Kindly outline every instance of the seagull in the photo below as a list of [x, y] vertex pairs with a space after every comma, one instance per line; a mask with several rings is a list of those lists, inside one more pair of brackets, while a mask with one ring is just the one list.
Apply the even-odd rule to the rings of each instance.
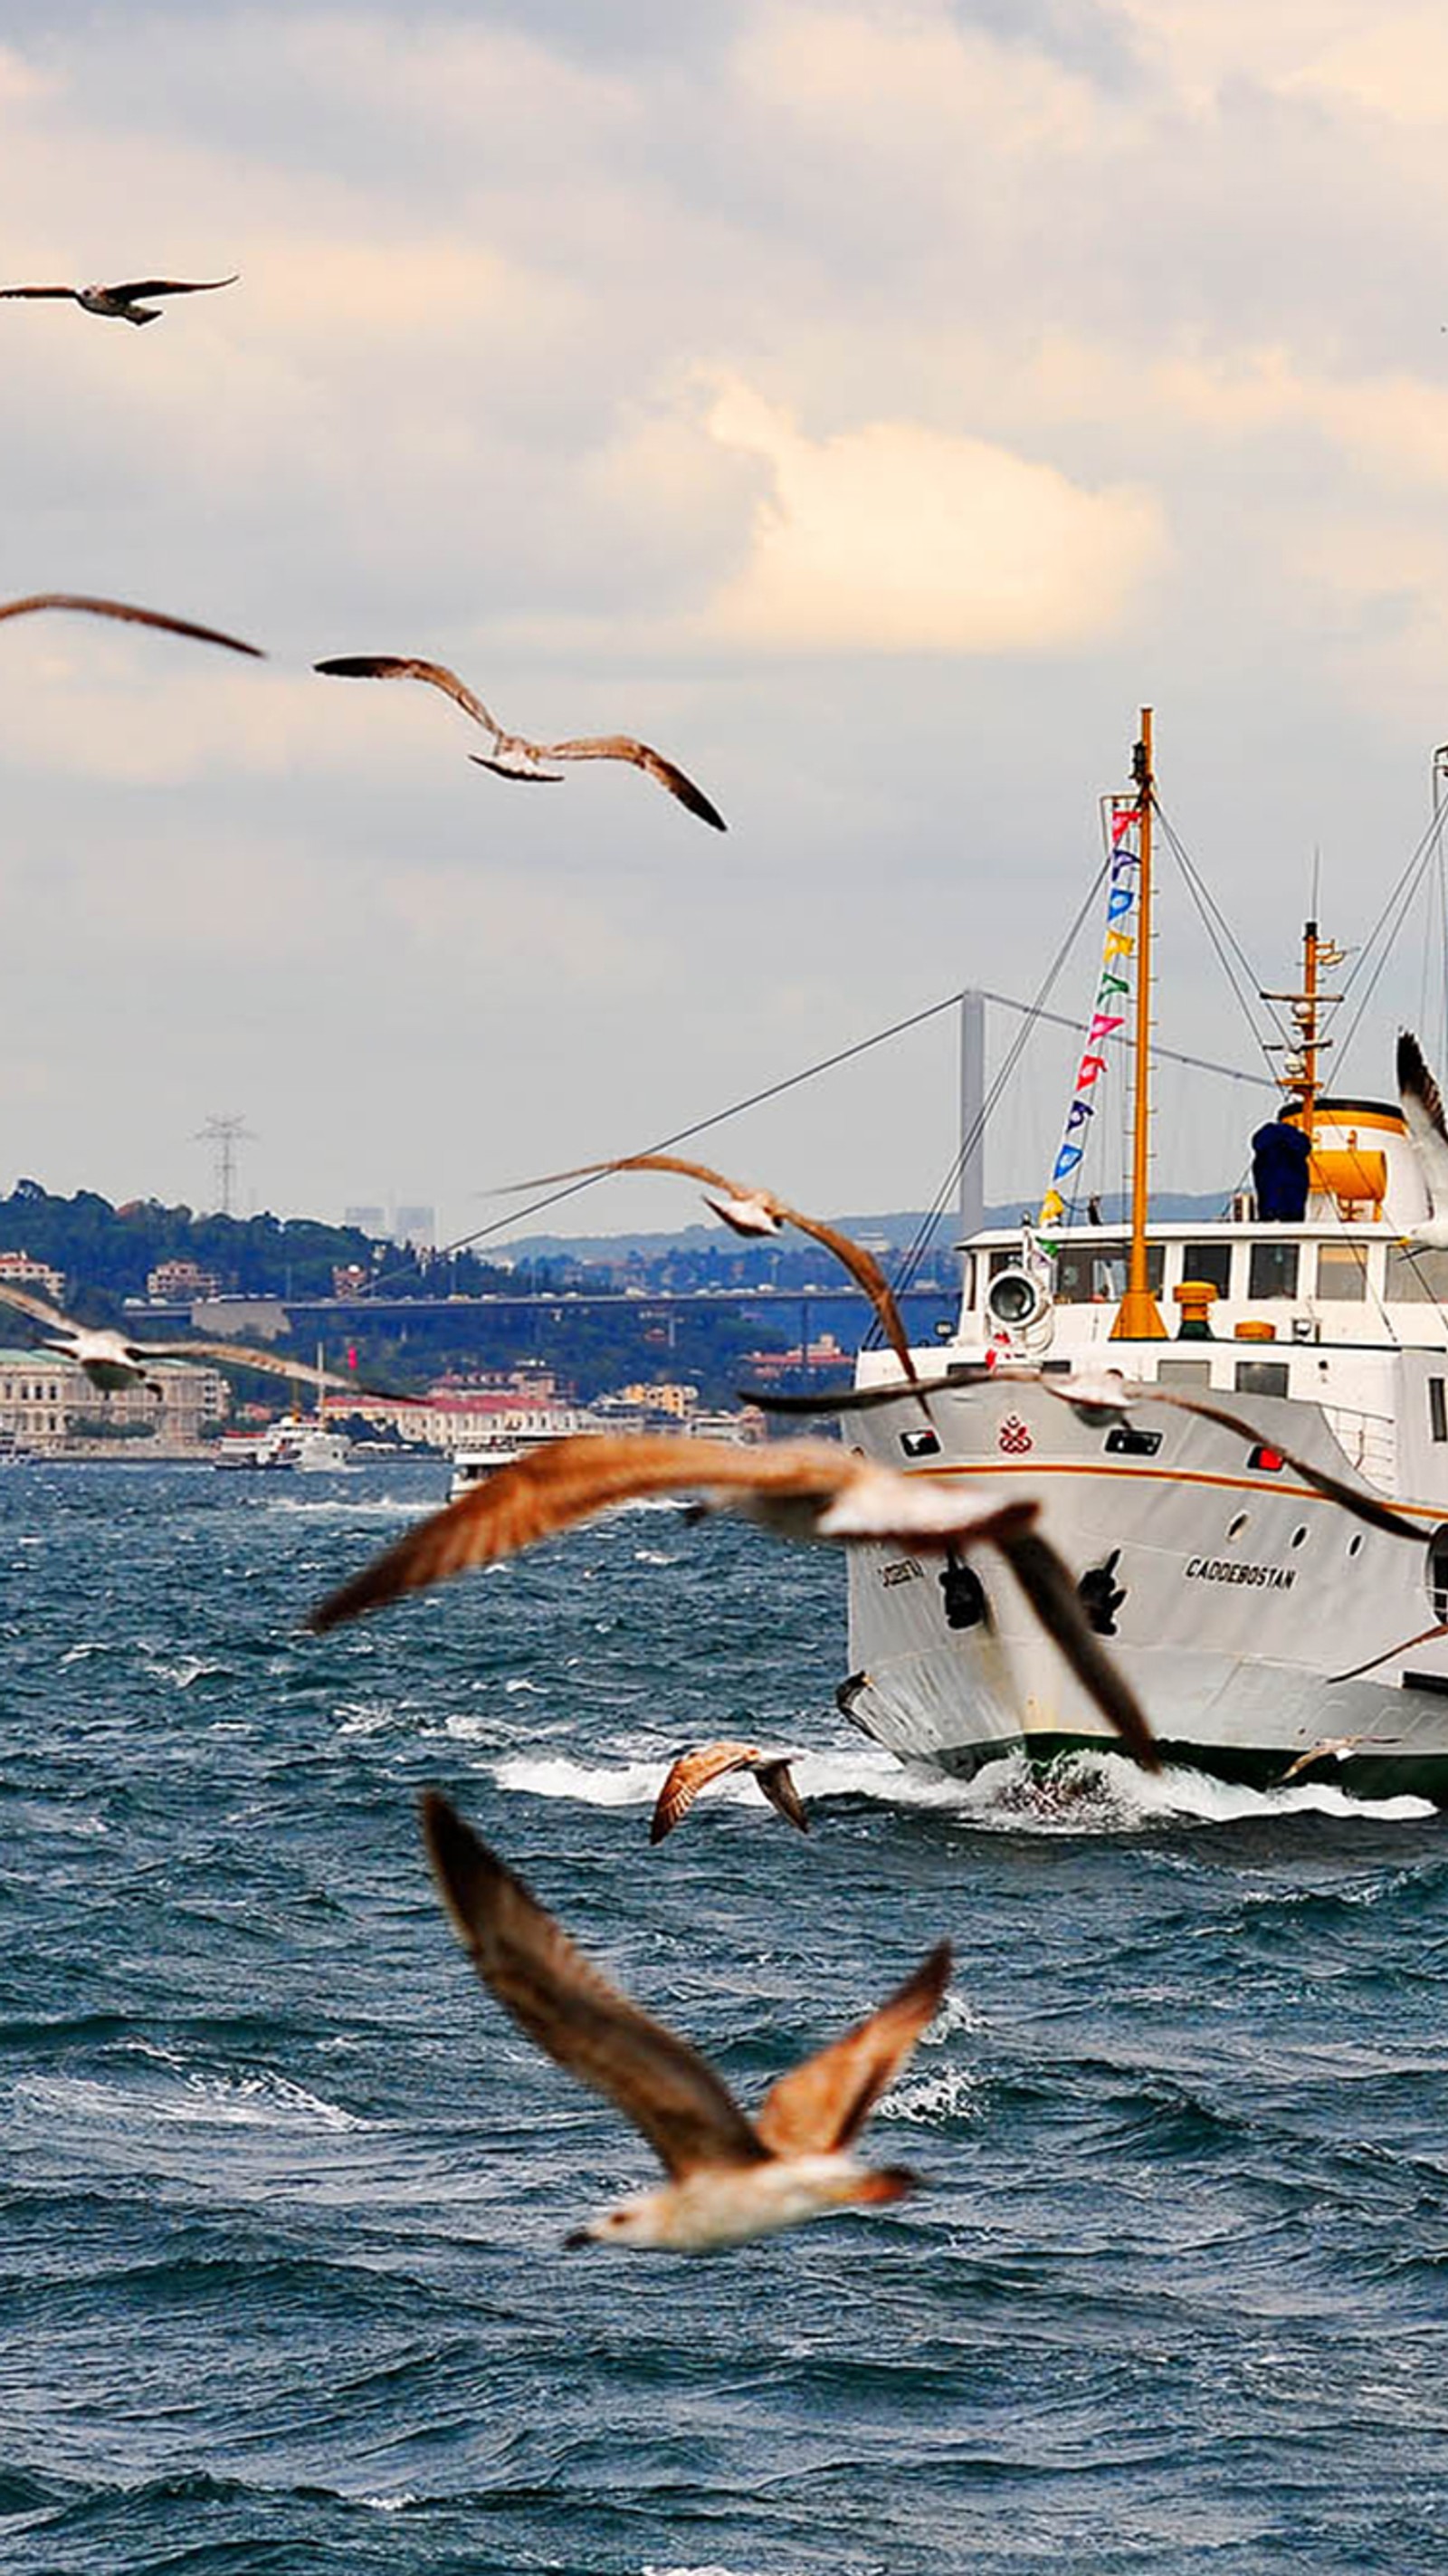
[[306, 1624], [319, 1634], [402, 1595], [503, 1558], [628, 1499], [667, 1493], [701, 1494], [716, 1507], [736, 1509], [784, 1537], [851, 1543], [868, 1539], [915, 1551], [936, 1552], [988, 1543], [1003, 1553], [1032, 1608], [1131, 1753], [1150, 1771], [1160, 1767], [1154, 1739], [1134, 1694], [1087, 1621], [1065, 1562], [1033, 1528], [1040, 1508], [1030, 1497], [967, 1497], [947, 1478], [903, 1474], [823, 1441], [780, 1442], [752, 1450], [700, 1437], [585, 1433], [553, 1441], [494, 1474], [410, 1530], [313, 1609]]
[[688, 1176], [705, 1185], [705, 1205], [736, 1233], [747, 1238], [777, 1236], [787, 1224], [826, 1247], [867, 1296], [906, 1378], [915, 1383], [917, 1374], [903, 1321], [890, 1286], [876, 1258], [847, 1234], [797, 1210], [768, 1189], [734, 1181], [708, 1165], [662, 1153], [652, 1152], [595, 1163], [516, 1185], [520, 1189], [533, 1190], [576, 1179], [617, 1172], [657, 1171]]
[[[1152, 1383], [1128, 1380], [1116, 1369], [1103, 1368], [1047, 1377], [1036, 1368], [959, 1364], [947, 1375], [917, 1381], [911, 1391], [923, 1400], [942, 1392], [985, 1384], [1031, 1383], [1065, 1404], [1090, 1428], [1122, 1422], [1140, 1404], [1165, 1406], [1202, 1419], [1256, 1447], [1267, 1447], [1311, 1488], [1369, 1526], [1423, 1545], [1423, 1529], [1365, 1489], [1353, 1486], [1305, 1458], [1234, 1411]], [[875, 1386], [836, 1393], [778, 1394], [771, 1390], [738, 1390], [741, 1399], [771, 1413], [846, 1416], [901, 1400], [899, 1387]]]
[[751, 1773], [767, 1801], [800, 1832], [809, 1833], [808, 1820], [786, 1757], [764, 1755], [755, 1747], [731, 1741], [720, 1741], [687, 1751], [675, 1760], [660, 1791], [651, 1823], [650, 1842], [657, 1845], [681, 1822], [701, 1791], [714, 1780], [740, 1770]]
[[141, 1383], [159, 1397], [164, 1389], [146, 1373], [157, 1360], [213, 1361], [224, 1366], [242, 1367], [302, 1381], [320, 1390], [336, 1390], [355, 1396], [369, 1392], [354, 1379], [247, 1345], [201, 1340], [166, 1343], [130, 1340], [117, 1329], [82, 1326], [34, 1295], [0, 1281], [0, 1304], [13, 1307], [44, 1327], [43, 1347], [55, 1350], [80, 1366], [90, 1383], [102, 1391], [117, 1391]]
[[720, 813], [696, 785], [677, 766], [637, 739], [623, 735], [572, 739], [543, 745], [505, 731], [479, 698], [446, 666], [417, 658], [388, 655], [336, 656], [316, 662], [313, 669], [329, 676], [414, 679], [439, 688], [493, 737], [493, 756], [469, 755], [478, 764], [505, 778], [540, 783], [561, 783], [543, 764], [549, 761], [619, 759], [640, 768], [700, 819], [721, 832], [728, 829]]
[[1360, 1733], [1351, 1735], [1321, 1740], [1296, 1758], [1282, 1774], [1278, 1785], [1283, 1785], [1310, 1767], [1330, 1757], [1342, 1762], [1352, 1750], [1367, 1739]]
[[1397, 1079], [1410, 1144], [1429, 1200], [1429, 1217], [1411, 1229], [1406, 1242], [1425, 1249], [1448, 1247], [1448, 1133], [1440, 1090], [1412, 1033], [1403, 1030], [1397, 1041]]
[[163, 613], [103, 597], [62, 593], [28, 595], [0, 604], [0, 621], [41, 611], [59, 610], [76, 611], [124, 622], [135, 623], [224, 647], [253, 658], [266, 658], [263, 650], [220, 631]]
[[217, 290], [238, 281], [239, 272], [222, 279], [207, 281], [182, 281], [151, 278], [110, 285], [92, 284], [77, 288], [66, 286], [21, 286], [0, 288], [0, 299], [14, 298], [74, 300], [86, 312], [108, 318], [118, 318], [140, 326], [162, 317], [158, 308], [145, 306], [144, 298]]
[[665, 2168], [663, 2185], [593, 2216], [564, 2240], [571, 2247], [591, 2243], [702, 2254], [749, 2241], [840, 2207], [891, 2203], [915, 2188], [916, 2176], [898, 2167], [865, 2167], [850, 2151], [874, 2106], [905, 2063], [942, 2001], [951, 1969], [951, 1944], [942, 1941], [877, 2011], [818, 2054], [801, 2062], [775, 2083], [752, 2119], [742, 2111], [714, 2068], [688, 2042], [641, 2010], [584, 1957], [523, 1884], [435, 1791], [420, 1804], [424, 1839], [444, 1905], [483, 1982], [528, 2037], [567, 2072], [612, 2103], [642, 2134]]

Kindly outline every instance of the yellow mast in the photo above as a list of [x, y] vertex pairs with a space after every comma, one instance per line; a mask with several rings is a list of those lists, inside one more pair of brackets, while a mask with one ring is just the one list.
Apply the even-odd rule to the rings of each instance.
[[1152, 708], [1141, 710], [1141, 735], [1133, 754], [1133, 776], [1139, 799], [1139, 879], [1133, 1140], [1128, 1284], [1112, 1329], [1111, 1339], [1166, 1339], [1168, 1331], [1148, 1282], [1147, 1231], [1150, 1092], [1152, 869], [1153, 792]]

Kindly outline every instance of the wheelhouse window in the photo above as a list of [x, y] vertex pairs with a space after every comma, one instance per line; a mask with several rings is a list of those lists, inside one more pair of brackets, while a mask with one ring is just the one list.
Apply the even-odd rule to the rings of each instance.
[[1219, 1298], [1226, 1299], [1230, 1291], [1233, 1245], [1227, 1240], [1184, 1244], [1182, 1251], [1181, 1279], [1208, 1283], [1216, 1289]]
[[1448, 1442], [1448, 1407], [1445, 1403], [1445, 1380], [1440, 1377], [1430, 1377], [1427, 1382], [1431, 1438], [1436, 1443]]
[[[1057, 1259], [1054, 1294], [1059, 1303], [1117, 1302], [1124, 1293], [1127, 1282], [1128, 1249], [1124, 1242], [1080, 1229], [1063, 1243]], [[1148, 1285], [1154, 1294], [1161, 1290], [1164, 1270], [1164, 1247], [1159, 1242], [1147, 1246]]]
[[1296, 1296], [1299, 1270], [1299, 1245], [1260, 1239], [1250, 1246], [1249, 1297], [1253, 1300], [1289, 1299]]
[[1448, 1253], [1440, 1249], [1424, 1249], [1392, 1245], [1388, 1247], [1385, 1296], [1388, 1302], [1448, 1303]]
[[1235, 1369], [1235, 1387], [1237, 1392], [1270, 1396], [1286, 1396], [1289, 1391], [1289, 1365], [1283, 1362], [1252, 1360], [1237, 1362]]
[[1207, 1361], [1164, 1359], [1158, 1362], [1157, 1382], [1164, 1386], [1181, 1387], [1209, 1390], [1211, 1383], [1211, 1363]]
[[1368, 1246], [1364, 1244], [1341, 1244], [1326, 1243], [1318, 1246], [1316, 1294], [1319, 1300], [1334, 1302], [1362, 1301], [1367, 1293]]

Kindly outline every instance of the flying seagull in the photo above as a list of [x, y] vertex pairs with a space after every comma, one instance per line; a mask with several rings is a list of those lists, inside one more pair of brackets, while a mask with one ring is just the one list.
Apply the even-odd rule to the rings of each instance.
[[148, 307], [142, 299], [217, 290], [238, 281], [239, 273], [214, 281], [183, 281], [152, 278], [109, 285], [92, 284], [78, 288], [67, 286], [20, 286], [0, 288], [0, 299], [31, 299], [72, 300], [88, 313], [108, 318], [119, 318], [141, 327], [163, 316], [155, 306]]
[[[1129, 1380], [1111, 1367], [1050, 1376], [1030, 1367], [994, 1367], [974, 1363], [955, 1367], [948, 1375], [918, 1381], [911, 1391], [923, 1399], [949, 1390], [989, 1384], [1031, 1383], [1069, 1407], [1092, 1428], [1124, 1421], [1133, 1408], [1142, 1404], [1165, 1406], [1205, 1420], [1243, 1440], [1250, 1447], [1266, 1447], [1317, 1493], [1375, 1529], [1423, 1544], [1423, 1529], [1366, 1489], [1354, 1486], [1284, 1445], [1281, 1440], [1229, 1409], [1152, 1383]], [[875, 1386], [822, 1394], [795, 1395], [740, 1389], [741, 1399], [776, 1414], [847, 1416], [900, 1400], [900, 1387]]]
[[44, 1346], [76, 1362], [92, 1384], [102, 1391], [116, 1391], [142, 1383], [159, 1396], [163, 1389], [146, 1373], [157, 1360], [213, 1361], [223, 1366], [247, 1368], [304, 1382], [320, 1390], [335, 1390], [354, 1396], [367, 1392], [353, 1379], [249, 1345], [200, 1340], [165, 1343], [132, 1340], [116, 1329], [82, 1326], [34, 1295], [0, 1281], [0, 1304], [13, 1307], [44, 1327]]
[[1403, 1030], [1397, 1041], [1397, 1079], [1408, 1136], [1429, 1200], [1429, 1217], [1411, 1229], [1407, 1242], [1424, 1249], [1448, 1248], [1448, 1128], [1438, 1084], [1428, 1067], [1414, 1035]]
[[409, 1531], [314, 1608], [307, 1623], [318, 1634], [405, 1594], [496, 1561], [629, 1499], [666, 1493], [704, 1495], [713, 1506], [736, 1509], [784, 1537], [849, 1542], [872, 1540], [909, 1550], [940, 1553], [987, 1543], [1000, 1549], [1036, 1614], [1129, 1751], [1149, 1770], [1160, 1768], [1155, 1742], [1134, 1694], [1087, 1621], [1064, 1561], [1034, 1530], [1039, 1505], [1027, 1496], [967, 1496], [950, 1479], [908, 1474], [859, 1458], [833, 1442], [781, 1442], [752, 1449], [699, 1437], [584, 1433], [556, 1440], [503, 1468]]
[[642, 2011], [585, 1958], [519, 1879], [480, 1841], [441, 1795], [429, 1791], [421, 1804], [423, 1835], [444, 1905], [482, 1980], [526, 2035], [569, 2074], [609, 2101], [639, 2130], [664, 2166], [664, 2184], [592, 2217], [564, 2241], [702, 2254], [749, 2241], [837, 2208], [893, 2202], [913, 2189], [916, 2177], [902, 2168], [867, 2168], [850, 2152], [873, 2107], [905, 2063], [944, 1996], [951, 1965], [951, 1945], [942, 1941], [873, 2015], [775, 2082], [752, 2120], [742, 2111], [716, 2071], [689, 2043]]
[[0, 621], [41, 611], [57, 610], [76, 611], [128, 623], [138, 624], [224, 647], [253, 658], [267, 658], [261, 649], [212, 628], [166, 614], [103, 597], [63, 593], [34, 594], [0, 604]]
[[825, 1247], [867, 1296], [907, 1380], [918, 1379], [904, 1324], [888, 1281], [873, 1254], [841, 1230], [802, 1213], [765, 1188], [735, 1181], [703, 1163], [662, 1153], [651, 1152], [592, 1164], [515, 1185], [530, 1190], [613, 1172], [658, 1171], [691, 1177], [705, 1186], [705, 1205], [736, 1233], [749, 1239], [779, 1234], [787, 1224]]
[[1282, 1773], [1279, 1785], [1284, 1785], [1309, 1768], [1331, 1757], [1341, 1763], [1353, 1749], [1368, 1739], [1360, 1733], [1339, 1737], [1322, 1739], [1297, 1757]]
[[659, 1793], [651, 1823], [650, 1842], [657, 1845], [681, 1822], [702, 1790], [714, 1780], [741, 1770], [751, 1773], [767, 1801], [800, 1832], [809, 1832], [808, 1820], [786, 1757], [766, 1756], [755, 1747], [731, 1741], [720, 1741], [687, 1751], [675, 1760]]
[[677, 766], [639, 740], [622, 734], [541, 744], [506, 732], [479, 698], [447, 667], [427, 660], [389, 655], [353, 655], [327, 658], [314, 664], [315, 671], [332, 676], [417, 680], [439, 688], [493, 737], [493, 756], [469, 755], [474, 761], [502, 777], [536, 783], [560, 783], [542, 764], [551, 761], [613, 759], [625, 761], [644, 771], [700, 819], [720, 831], [728, 829], [723, 818], [702, 791]]

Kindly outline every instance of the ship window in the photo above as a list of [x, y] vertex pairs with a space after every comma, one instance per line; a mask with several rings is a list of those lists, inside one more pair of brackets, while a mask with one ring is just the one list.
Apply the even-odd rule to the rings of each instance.
[[1448, 1300], [1448, 1253], [1438, 1250], [1393, 1245], [1388, 1248], [1385, 1296], [1388, 1301], [1441, 1303]]
[[988, 1254], [988, 1277], [993, 1279], [1006, 1269], [1018, 1267], [1020, 1256], [1018, 1244], [1013, 1246], [994, 1249]]
[[1318, 1251], [1316, 1293], [1319, 1300], [1340, 1302], [1361, 1300], [1366, 1296], [1368, 1247], [1364, 1244], [1322, 1244]]
[[1234, 1539], [1241, 1535], [1248, 1526], [1249, 1514], [1245, 1512], [1241, 1512], [1234, 1517], [1227, 1527], [1225, 1535], [1228, 1540]]
[[1290, 1544], [1294, 1549], [1302, 1545], [1306, 1540], [1308, 1533], [1305, 1525], [1300, 1525], [1291, 1533]]
[[1235, 1367], [1234, 1380], [1236, 1392], [1270, 1396], [1286, 1396], [1289, 1388], [1289, 1368], [1286, 1362], [1251, 1360], [1238, 1362]]
[[1294, 1297], [1297, 1292], [1299, 1261], [1299, 1245], [1261, 1239], [1250, 1246], [1249, 1298], [1265, 1300]]
[[1163, 1436], [1160, 1431], [1141, 1429], [1133, 1425], [1119, 1424], [1107, 1431], [1103, 1447], [1107, 1454], [1139, 1456], [1153, 1456], [1160, 1448]]
[[976, 1259], [973, 1253], [965, 1253], [962, 1257], [962, 1279], [961, 1284], [962, 1304], [967, 1309], [973, 1309], [976, 1303]]
[[933, 1428], [924, 1426], [914, 1429], [908, 1429], [900, 1434], [900, 1445], [906, 1457], [915, 1458], [937, 1455], [941, 1447], [939, 1439]]
[[1233, 1246], [1230, 1242], [1213, 1241], [1201, 1243], [1189, 1243], [1183, 1246], [1181, 1277], [1186, 1280], [1197, 1280], [1213, 1285], [1222, 1299], [1229, 1295]]
[[1440, 1377], [1430, 1377], [1427, 1381], [1431, 1436], [1435, 1443], [1441, 1443], [1448, 1439], [1448, 1409], [1445, 1405], [1445, 1380]]
[[[1127, 1283], [1128, 1248], [1123, 1241], [1103, 1237], [1086, 1228], [1065, 1239], [1057, 1258], [1054, 1293], [1058, 1303], [1115, 1302], [1124, 1294]], [[1152, 1293], [1159, 1293], [1164, 1279], [1164, 1246], [1157, 1242], [1147, 1245], [1147, 1284]]]
[[1348, 1541], [1347, 1552], [1349, 1558], [1355, 1558], [1361, 1551], [1364, 1542], [1362, 1532], [1354, 1532]]
[[1163, 1386], [1209, 1389], [1211, 1384], [1211, 1362], [1163, 1359], [1157, 1365], [1157, 1383]]

